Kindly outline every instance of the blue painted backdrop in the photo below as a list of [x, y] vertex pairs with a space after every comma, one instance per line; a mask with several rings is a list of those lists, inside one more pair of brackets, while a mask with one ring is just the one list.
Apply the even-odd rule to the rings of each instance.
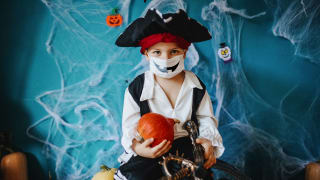
[[[135, 76], [148, 68], [148, 64], [140, 54], [138, 48], [119, 48], [114, 45], [114, 41], [127, 25], [137, 18], [144, 15], [148, 8], [154, 7], [165, 13], [185, 9], [189, 15], [207, 27], [213, 36], [212, 40], [194, 44], [189, 49], [186, 61], [186, 67], [198, 74], [207, 86], [214, 105], [215, 115], [220, 120], [219, 129], [223, 137], [226, 150], [222, 158], [238, 167], [255, 179], [282, 179], [299, 178], [306, 163], [320, 159], [320, 122], [320, 43], [319, 29], [320, 21], [320, 6], [317, 0], [264, 0], [255, 1], [245, 0], [204, 0], [200, 1], [184, 0], [150, 0], [145, 3], [141, 0], [89, 0], [85, 1], [59, 0], [25, 1], [17, 0], [4, 3], [1, 15], [1, 58], [1, 131], [9, 131], [13, 133], [15, 146], [28, 154], [29, 175], [32, 179], [47, 178], [49, 170], [56, 179], [88, 179], [97, 172], [101, 164], [118, 167], [117, 158], [123, 151], [120, 144], [123, 93], [128, 84]], [[112, 28], [106, 26], [105, 19], [114, 7], [118, 7], [125, 23], [120, 27]], [[233, 61], [226, 64], [217, 57], [220, 42], [224, 42], [231, 48]]]

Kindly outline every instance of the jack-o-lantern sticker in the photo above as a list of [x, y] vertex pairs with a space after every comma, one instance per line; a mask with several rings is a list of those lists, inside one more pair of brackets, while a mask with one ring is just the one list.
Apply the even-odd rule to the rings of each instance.
[[116, 8], [115, 7], [112, 11], [112, 14], [108, 15], [106, 19], [106, 22], [108, 26], [113, 27], [119, 26], [121, 25], [123, 20], [121, 15], [118, 13], [118, 9]]
[[227, 47], [225, 43], [221, 43], [220, 46], [219, 50], [218, 51], [218, 55], [224, 62], [228, 62], [232, 61], [231, 52], [230, 48], [228, 46]]

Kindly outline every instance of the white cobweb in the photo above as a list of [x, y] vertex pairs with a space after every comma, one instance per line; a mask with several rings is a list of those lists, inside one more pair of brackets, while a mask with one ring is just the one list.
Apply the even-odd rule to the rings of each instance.
[[[215, 67], [210, 71], [213, 77], [208, 79], [209, 83], [215, 86], [208, 92], [215, 92], [213, 98], [216, 103], [215, 115], [217, 116], [220, 122], [220, 129], [227, 150], [223, 157], [229, 162], [239, 167], [251, 175], [253, 179], [287, 179], [299, 173], [308, 161], [306, 160], [314, 160], [319, 157], [319, 147], [315, 147], [313, 143], [319, 141], [319, 135], [315, 132], [306, 131], [312, 126], [319, 127], [316, 124], [316, 109], [319, 104], [319, 78], [314, 81], [316, 85], [314, 95], [314, 100], [308, 104], [307, 111], [299, 113], [304, 120], [306, 124], [300, 124], [299, 119], [288, 112], [292, 99], [297, 93], [302, 84], [298, 82], [281, 100], [279, 107], [274, 107], [257, 94], [248, 81], [242, 66], [242, 57], [240, 53], [241, 43], [241, 37], [244, 21], [244, 19], [251, 19], [266, 15], [266, 12], [262, 12], [252, 15], [248, 15], [244, 9], [239, 9], [230, 8], [226, 0], [215, 0], [202, 9], [202, 18], [208, 22], [210, 30], [213, 35], [212, 44], [214, 53], [218, 51], [220, 41], [225, 43], [231, 47], [233, 62], [227, 65], [222, 63], [216, 55], [215, 60]], [[289, 37], [293, 39], [300, 35], [300, 29], [289, 28], [282, 18], [274, 18], [274, 24], [277, 24], [278, 34], [287, 34], [290, 29]], [[301, 9], [293, 11], [290, 10], [286, 13], [292, 16], [300, 13]], [[307, 52], [299, 52], [308, 54], [313, 59], [318, 56], [318, 51], [313, 53]], [[308, 35], [300, 39], [303, 43], [312, 42]], [[292, 24], [303, 23], [304, 19], [293, 19]], [[300, 44], [298, 44], [297, 51], [304, 51], [299, 48]], [[312, 21], [313, 15], [308, 21]], [[290, 128], [290, 132], [286, 131]]]
[[269, 6], [272, 6], [274, 11], [273, 14], [275, 19], [272, 30], [274, 35], [286, 38], [295, 46], [295, 54], [309, 59], [309, 61], [313, 63], [320, 64], [320, 38], [319, 34], [320, 14], [320, 4], [318, 0], [293, 0], [288, 6], [286, 1], [277, 0], [268, 2]]
[[[116, 167], [119, 163], [115, 160], [123, 151], [120, 144], [121, 132], [121, 119], [123, 96], [124, 89], [133, 78], [147, 68], [147, 63], [135, 48], [118, 48], [114, 43], [118, 36], [128, 24], [128, 18], [131, 1], [104, 0], [68, 1], [63, 0], [51, 1], [43, 0], [54, 19], [48, 40], [46, 44], [48, 53], [52, 55], [56, 63], [61, 80], [61, 88], [56, 90], [48, 91], [40, 95], [36, 99], [49, 114], [27, 129], [27, 135], [45, 144], [44, 149], [46, 157], [52, 161], [57, 179], [88, 179], [99, 170], [100, 164], [105, 164], [111, 167]], [[119, 7], [125, 23], [119, 28], [111, 28], [106, 25], [105, 18], [115, 7]], [[197, 52], [192, 44], [187, 56], [190, 60], [185, 66], [189, 68], [195, 65], [199, 59]], [[167, 1], [159, 1], [160, 5], [154, 5], [161, 11], [161, 7], [166, 8], [177, 9], [179, 2], [174, 3]]]
[[[49, 114], [28, 128], [27, 132], [28, 136], [43, 143], [46, 156], [53, 165], [57, 179], [89, 179], [98, 171], [101, 164], [105, 164], [111, 167], [118, 167], [117, 157], [123, 152], [120, 144], [121, 132], [121, 120], [123, 96], [124, 91], [128, 84], [134, 77], [147, 69], [148, 64], [136, 48], [118, 48], [114, 43], [118, 36], [128, 24], [131, 4], [131, 0], [86, 0], [82, 1], [68, 0], [42, 0], [49, 10], [54, 19], [50, 33], [46, 44], [48, 53], [52, 56], [56, 63], [61, 80], [61, 87], [56, 90], [47, 91], [35, 98]], [[217, 52], [219, 46], [218, 42], [226, 42], [232, 50], [234, 61], [228, 66], [223, 66], [216, 56], [210, 59], [210, 66], [203, 61], [199, 61], [199, 55], [194, 45], [189, 48], [187, 55], [186, 67], [198, 73], [206, 85], [215, 105], [215, 115], [220, 121], [220, 128], [227, 150], [222, 158], [242, 169], [248, 169], [256, 164], [252, 159], [257, 151], [261, 153], [256, 156], [265, 155], [266, 159], [274, 162], [276, 170], [262, 172], [261, 179], [272, 179], [285, 178], [301, 169], [306, 161], [303, 159], [311, 159], [320, 155], [308, 152], [308, 147], [304, 143], [311, 135], [288, 114], [284, 110], [287, 102], [299, 86], [294, 87], [283, 99], [280, 108], [273, 107], [267, 103], [253, 90], [248, 82], [241, 66], [240, 37], [244, 20], [264, 16], [265, 12], [258, 13], [254, 15], [248, 15], [245, 10], [239, 10], [229, 7], [227, 1], [216, 0], [202, 8], [202, 19], [208, 23], [210, 31], [214, 36], [212, 40], [212, 51]], [[151, 0], [140, 13], [142, 17], [150, 7], [157, 8], [161, 13], [174, 12], [181, 8], [187, 10], [187, 3], [182, 0]], [[105, 19], [114, 7], [119, 7], [125, 23], [120, 27], [112, 28], [106, 26]], [[268, 129], [262, 126], [266, 123], [280, 124], [286, 128], [292, 128], [294, 133], [286, 137], [282, 134], [272, 135]], [[303, 151], [303, 158], [296, 158], [283, 151], [283, 147], [288, 145], [293, 138]], [[307, 114], [315, 115], [314, 108], [319, 96], [319, 90], [317, 88], [315, 102], [311, 104]], [[276, 31], [280, 34], [284, 25], [275, 22]], [[260, 162], [269, 165], [271, 162]], [[274, 117], [271, 121], [268, 117]]]

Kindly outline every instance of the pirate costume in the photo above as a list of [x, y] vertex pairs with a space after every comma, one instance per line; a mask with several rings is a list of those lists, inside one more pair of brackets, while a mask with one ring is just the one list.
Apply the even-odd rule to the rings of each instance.
[[[124, 104], [122, 120], [122, 127], [123, 135], [121, 141], [125, 151], [119, 158], [121, 165], [114, 178], [117, 179], [158, 179], [164, 176], [159, 162], [163, 158], [146, 158], [138, 155], [131, 149], [132, 140], [137, 137], [136, 127], [139, 120], [142, 115], [149, 112], [155, 112], [171, 118], [179, 119], [181, 123], [175, 124], [174, 131], [174, 141], [169, 153], [175, 154], [177, 150], [180, 154], [184, 153], [184, 157], [193, 160], [192, 144], [187, 132], [183, 127], [184, 122], [191, 119], [195, 121], [199, 128], [199, 136], [211, 141], [212, 145], [215, 149], [214, 153], [216, 158], [220, 157], [224, 151], [224, 147], [222, 143], [222, 139], [217, 129], [218, 121], [214, 116], [211, 100], [206, 90], [205, 86], [197, 76], [190, 71], [184, 70], [184, 65], [180, 58], [172, 60], [173, 64], [166, 66], [161, 65], [161, 60], [156, 60], [150, 63], [150, 70], [136, 77], [125, 91]], [[176, 13], [161, 14], [157, 9], [149, 9], [145, 16], [137, 19], [127, 27], [125, 31], [120, 35], [116, 41], [116, 45], [123, 47], [141, 47], [140, 51], [143, 55], [146, 49], [159, 42], [175, 42], [180, 47], [184, 49], [188, 48], [192, 42], [199, 42], [211, 39], [211, 35], [206, 28], [193, 19], [188, 17], [186, 13], [181, 9]], [[165, 77], [169, 74], [175, 75], [176, 71], [184, 71], [185, 77], [174, 108], [172, 107], [167, 97], [158, 83], [154, 80], [154, 74]]]

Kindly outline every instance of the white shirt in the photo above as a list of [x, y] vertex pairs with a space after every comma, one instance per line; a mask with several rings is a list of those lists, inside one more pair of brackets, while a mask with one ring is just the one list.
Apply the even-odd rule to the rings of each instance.
[[[185, 71], [185, 78], [182, 85], [175, 104], [173, 108], [163, 90], [160, 86], [154, 79], [153, 73], [148, 70], [145, 74], [145, 79], [140, 101], [148, 100], [148, 102], [151, 112], [159, 113], [169, 118], [179, 119], [180, 123], [175, 125], [174, 130], [174, 139], [181, 137], [188, 136], [187, 131], [182, 128], [184, 122], [191, 119], [193, 88], [203, 89], [196, 75], [189, 71]], [[137, 125], [140, 118], [140, 108], [134, 100], [127, 88], [125, 92], [122, 120], [122, 130], [123, 134], [121, 142], [126, 152], [121, 155], [118, 160], [122, 163], [126, 162], [130, 159], [132, 155], [136, 155], [131, 147], [133, 138], [137, 137]], [[215, 155], [218, 159], [223, 153], [224, 149], [221, 136], [217, 129], [218, 125], [218, 120], [214, 117], [212, 105], [209, 95], [206, 91], [197, 111], [196, 115], [199, 122], [199, 136], [210, 140], [215, 148]]]

